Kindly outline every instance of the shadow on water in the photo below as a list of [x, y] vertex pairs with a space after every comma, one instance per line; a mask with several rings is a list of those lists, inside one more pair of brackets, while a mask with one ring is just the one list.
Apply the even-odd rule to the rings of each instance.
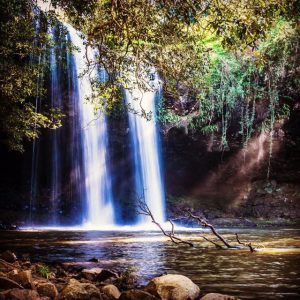
[[[94, 257], [100, 260], [99, 266], [116, 269], [121, 271], [133, 265], [137, 270], [138, 283], [144, 286], [152, 277], [167, 273], [179, 273], [187, 276], [200, 286], [203, 294], [209, 292], [218, 292], [236, 295], [242, 299], [300, 299], [300, 280], [298, 275], [300, 248], [299, 230], [293, 229], [277, 229], [273, 230], [251, 229], [239, 230], [240, 239], [246, 239], [259, 246], [260, 251], [252, 254], [248, 251], [220, 250], [213, 248], [201, 239], [197, 232], [185, 233], [179, 233], [184, 237], [193, 240], [196, 246], [192, 248], [182, 246], [178, 247], [168, 241], [157, 232], [134, 232], [64, 231], [32, 231], [0, 232], [0, 250], [10, 249], [19, 254], [30, 254], [33, 260], [49, 263], [56, 262], [85, 262]], [[229, 239], [234, 240], [233, 230], [223, 230], [223, 234]]]

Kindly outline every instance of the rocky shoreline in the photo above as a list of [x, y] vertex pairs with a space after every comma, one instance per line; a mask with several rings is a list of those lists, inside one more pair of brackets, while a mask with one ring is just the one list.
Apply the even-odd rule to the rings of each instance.
[[182, 275], [174, 274], [167, 274], [154, 278], [144, 287], [136, 287], [134, 275], [131, 269], [121, 273], [98, 267], [93, 267], [93, 264], [102, 264], [96, 259], [92, 259], [84, 264], [78, 264], [70, 262], [66, 263], [57, 263], [50, 266], [40, 263], [34, 263], [30, 261], [29, 257], [24, 256], [19, 258], [12, 252], [8, 250], [0, 254], [0, 300], [76, 300], [86, 299], [115, 300], [195, 300], [232, 300], [237, 299], [236, 297], [214, 293], [203, 295], [200, 288], [188, 278]]

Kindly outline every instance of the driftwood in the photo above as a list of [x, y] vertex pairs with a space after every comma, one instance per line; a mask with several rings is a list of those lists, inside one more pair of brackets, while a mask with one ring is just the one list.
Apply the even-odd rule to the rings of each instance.
[[152, 222], [159, 228], [163, 235], [169, 238], [173, 243], [178, 244], [184, 244], [193, 247], [194, 245], [192, 242], [184, 240], [176, 235], [174, 221], [178, 220], [187, 219], [192, 219], [196, 221], [200, 225], [205, 228], [209, 228], [212, 233], [221, 243], [218, 243], [204, 236], [201, 236], [203, 239], [213, 244], [216, 248], [221, 249], [244, 249], [244, 247], [249, 248], [251, 252], [255, 252], [256, 250], [251, 243], [245, 243], [241, 242], [239, 238], [237, 233], [235, 234], [238, 245], [232, 245], [219, 233], [217, 231], [214, 226], [206, 221], [205, 219], [193, 214], [190, 210], [185, 210], [186, 216], [174, 219], [173, 220], [169, 219], [168, 221], [171, 225], [171, 231], [167, 232], [161, 225], [160, 223], [156, 221], [151, 211], [146, 203], [143, 199], [139, 199], [137, 206], [139, 214], [144, 215], [150, 217]]
[[169, 238], [170, 238], [171, 241], [176, 244], [185, 244], [190, 246], [191, 247], [195, 246], [191, 242], [183, 240], [175, 235], [174, 228], [175, 227], [173, 222], [170, 219], [169, 221], [172, 227], [171, 232], [166, 232], [162, 227], [155, 219], [147, 204], [146, 205], [145, 201], [139, 200], [138, 205], [138, 210], [139, 214], [149, 216], [154, 224], [160, 229], [163, 234]]
[[249, 248], [251, 252], [255, 252], [256, 250], [249, 241], [249, 243], [244, 243], [240, 241], [237, 233], [235, 234], [236, 238], [236, 239], [238, 243], [239, 244]]

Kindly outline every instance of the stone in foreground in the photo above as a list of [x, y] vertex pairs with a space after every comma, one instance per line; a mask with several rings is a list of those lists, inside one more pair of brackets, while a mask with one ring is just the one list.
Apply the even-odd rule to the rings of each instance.
[[5, 260], [7, 262], [12, 263], [16, 261], [17, 261], [17, 257], [16, 257], [15, 253], [12, 252], [8, 250], [0, 254], [1, 259]]
[[58, 292], [56, 287], [53, 283], [49, 282], [42, 282], [37, 284], [37, 289], [38, 293], [42, 296], [45, 296], [50, 298], [53, 299], [58, 296]]
[[111, 278], [115, 278], [119, 276], [118, 275], [112, 271], [100, 268], [93, 268], [89, 269], [84, 269], [81, 271], [82, 277], [83, 277], [90, 281], [97, 281], [101, 282]]
[[188, 278], [182, 275], [170, 274], [152, 279], [145, 288], [145, 291], [163, 300], [194, 300], [198, 298], [200, 293], [200, 288], [195, 284]]
[[226, 295], [217, 293], [211, 293], [207, 294], [199, 300], [237, 300], [239, 299], [233, 296]]
[[102, 292], [108, 296], [113, 298], [114, 299], [119, 299], [119, 298], [121, 294], [119, 290], [115, 285], [110, 284], [108, 285], [107, 285], [102, 288]]
[[11, 289], [16, 288], [23, 289], [23, 287], [17, 283], [17, 282], [6, 277], [0, 277], [0, 289], [3, 290]]
[[33, 283], [31, 271], [29, 270], [25, 270], [27, 271], [22, 271], [15, 274], [12, 274], [10, 278], [20, 284], [25, 288], [31, 288], [33, 287]]
[[33, 290], [23, 289], [14, 288], [14, 289], [9, 290], [0, 294], [0, 299], [11, 300], [40, 300], [43, 298], [40, 298], [38, 293], [37, 292]]
[[100, 293], [98, 289], [95, 285], [88, 283], [81, 283], [78, 281], [74, 279], [70, 279], [70, 280], [67, 286], [63, 289], [59, 298], [59, 299], [64, 300], [87, 300], [92, 299], [96, 300], [97, 299], [101, 299], [101, 297]]

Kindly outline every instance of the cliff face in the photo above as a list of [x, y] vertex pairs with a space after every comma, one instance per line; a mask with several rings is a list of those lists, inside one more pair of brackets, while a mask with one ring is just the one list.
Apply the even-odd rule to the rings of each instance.
[[[226, 218], [242, 219], [261, 218], [275, 222], [281, 222], [282, 220], [295, 221], [300, 215], [300, 109], [296, 106], [288, 122], [276, 124], [273, 138], [272, 155], [269, 166], [269, 158], [270, 140], [269, 135], [257, 134], [250, 140], [247, 147], [243, 150], [237, 133], [237, 129], [233, 126], [228, 134], [229, 150], [220, 151], [220, 135], [203, 135], [197, 131], [187, 130], [183, 127], [167, 129], [161, 124], [161, 138], [163, 150], [163, 167], [166, 185], [167, 203], [168, 211], [170, 216], [176, 214], [178, 208], [189, 207], [211, 219], [216, 223], [220, 220]], [[125, 222], [134, 216], [134, 204], [136, 196], [133, 190], [134, 177], [132, 167], [132, 147], [130, 143], [127, 118], [125, 114], [119, 118], [108, 118], [110, 164], [115, 203], [119, 203], [119, 219]], [[0, 220], [9, 221], [26, 221], [28, 217], [30, 190], [30, 169], [31, 149], [29, 146], [27, 152], [22, 155], [1, 149], [2, 164], [1, 183], [0, 187], [1, 205], [0, 209], [1, 213]], [[49, 179], [50, 173], [47, 160], [50, 154], [46, 143], [44, 148], [39, 149], [43, 153], [40, 167], [39, 178], [38, 215], [41, 222], [46, 219], [50, 209], [49, 204]], [[77, 215], [76, 211], [80, 210], [81, 203], [69, 197], [69, 187], [70, 183], [65, 175], [62, 198], [63, 202], [60, 207], [62, 219], [65, 223], [69, 223]], [[42, 144], [47, 135], [42, 135]], [[69, 144], [64, 144], [65, 152]]]
[[272, 143], [272, 152], [270, 158], [270, 136], [266, 134], [256, 134], [248, 143], [247, 148], [242, 148], [235, 130], [233, 127], [228, 138], [229, 144], [229, 150], [221, 151], [219, 145], [220, 137], [216, 135], [205, 136], [193, 131], [188, 132], [183, 128], [172, 128], [163, 137], [165, 170], [165, 174], [168, 198], [168, 205], [171, 215], [176, 213], [176, 208], [188, 206], [210, 218], [254, 218], [275, 219], [280, 218], [292, 220], [299, 218], [300, 214], [300, 117], [299, 109], [296, 105], [288, 122], [276, 123]]

